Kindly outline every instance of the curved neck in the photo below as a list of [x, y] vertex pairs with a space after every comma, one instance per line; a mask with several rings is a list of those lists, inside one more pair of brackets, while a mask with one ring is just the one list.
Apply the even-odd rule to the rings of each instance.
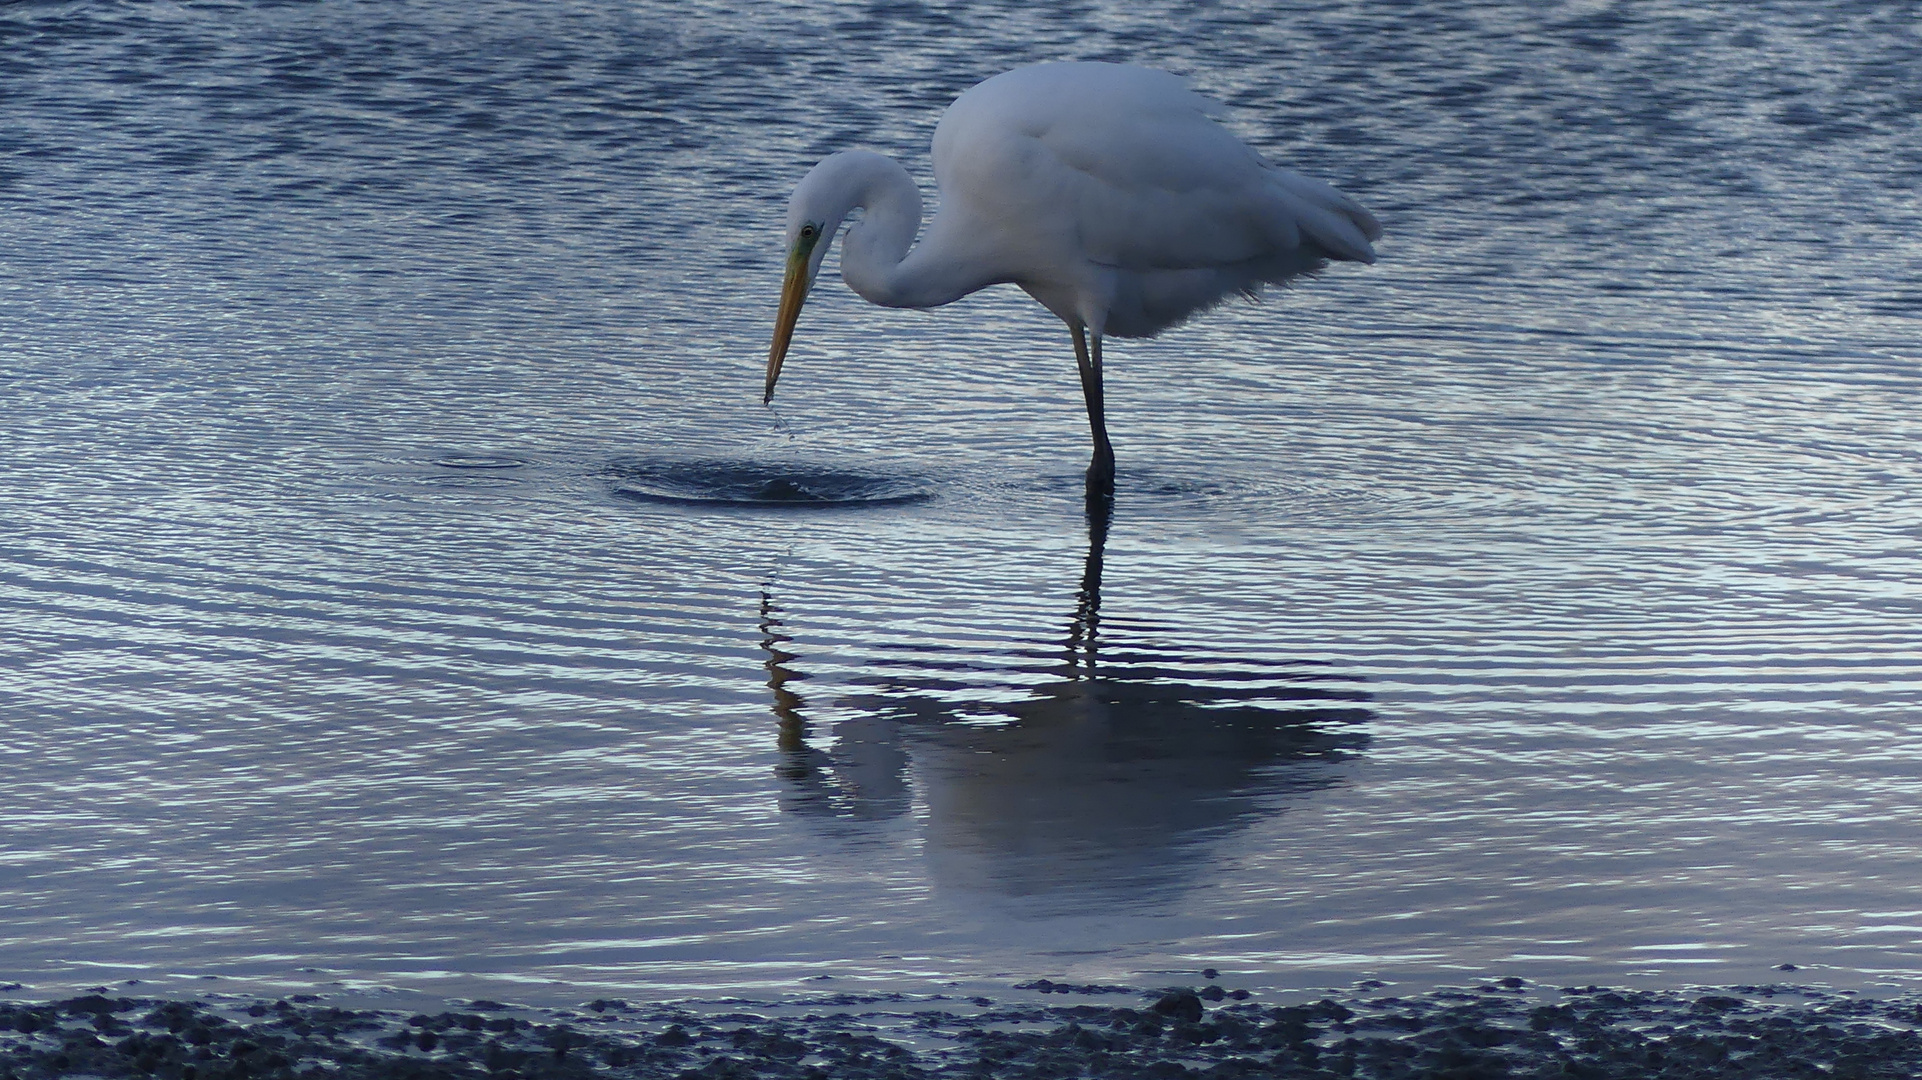
[[[919, 189], [907, 171], [892, 159], [862, 150], [831, 155], [815, 167], [796, 189], [790, 204], [790, 228], [803, 219], [822, 221], [824, 235], [830, 236], [847, 214], [860, 207], [864, 217], [849, 229], [842, 244], [842, 276], [851, 289], [869, 301], [881, 306], [923, 308], [946, 304], [993, 282], [981, 273], [976, 262], [938, 239], [952, 231], [936, 227], [918, 249], [909, 254], [921, 222], [922, 202]], [[816, 269], [827, 244], [821, 244], [816, 257]]]

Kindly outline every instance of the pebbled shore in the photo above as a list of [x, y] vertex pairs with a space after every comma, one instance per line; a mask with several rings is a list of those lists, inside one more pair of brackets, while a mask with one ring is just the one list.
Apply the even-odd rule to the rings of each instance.
[[1880, 1000], [1792, 986], [1747, 986], [1709, 992], [1655, 992], [1582, 988], [1542, 989], [1511, 979], [1475, 988], [1379, 999], [1360, 992], [1281, 1006], [1239, 1001], [1218, 986], [1151, 991], [1035, 982], [1016, 988], [1088, 999], [1122, 996], [1127, 1003], [1023, 1004], [976, 998], [847, 996], [783, 1005], [730, 1002], [639, 1005], [601, 999], [576, 1010], [533, 1010], [483, 1000], [432, 1015], [342, 1008], [306, 995], [287, 1000], [158, 999], [91, 995], [56, 1002], [0, 1004], [0, 1080], [80, 1076], [205, 1080], [516, 1078], [1001, 1078], [1491, 1078], [1908, 1078], [1922, 1075], [1922, 994]]

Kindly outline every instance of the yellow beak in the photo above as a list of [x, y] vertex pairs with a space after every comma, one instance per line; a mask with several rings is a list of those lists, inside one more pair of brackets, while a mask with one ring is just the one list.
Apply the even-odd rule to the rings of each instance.
[[764, 404], [771, 402], [784, 359], [788, 351], [795, 326], [809, 289], [809, 256], [813, 245], [798, 241], [790, 254], [768, 358], [764, 396]]

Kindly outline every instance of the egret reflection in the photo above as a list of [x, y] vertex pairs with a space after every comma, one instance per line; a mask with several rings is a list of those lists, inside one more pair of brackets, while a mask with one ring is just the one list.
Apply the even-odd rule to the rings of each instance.
[[870, 661], [861, 691], [821, 702], [838, 718], [816, 727], [800, 685], [808, 679], [773, 595], [763, 591], [760, 628], [779, 736], [782, 808], [846, 832], [926, 808], [925, 849], [936, 879], [1014, 894], [1117, 892], [1136, 895], [1178, 885], [1213, 841], [1276, 811], [1289, 795], [1337, 784], [1342, 762], [1368, 743], [1362, 725], [1372, 717], [1360, 679], [1315, 661], [1254, 658], [1183, 646], [1153, 622], [1101, 618], [1101, 582], [1111, 503], [1090, 497], [1089, 543], [1074, 615], [1054, 642], [1012, 643], [993, 653], [934, 643], [903, 643], [891, 657]]

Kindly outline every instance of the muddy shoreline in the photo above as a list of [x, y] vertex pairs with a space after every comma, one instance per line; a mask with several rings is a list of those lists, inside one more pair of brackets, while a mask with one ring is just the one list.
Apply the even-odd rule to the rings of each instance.
[[0, 1003], [0, 1080], [85, 1076], [201, 1080], [295, 1080], [299, 1078], [797, 1078], [1093, 1077], [1624, 1078], [1895, 1078], [1922, 1075], [1922, 993], [1881, 998], [1786, 984], [1659, 992], [1588, 987], [1543, 987], [1508, 980], [1405, 997], [1374, 997], [1368, 988], [1280, 1005], [1251, 1001], [1218, 985], [1146, 989], [1033, 982], [1016, 988], [1060, 997], [1060, 1004], [907, 995], [843, 996], [780, 1004], [731, 1001], [650, 1005], [600, 999], [575, 1009], [533, 1009], [477, 999], [434, 1014], [346, 1008], [307, 994], [285, 999], [128, 997], [97, 993], [58, 1001]]

